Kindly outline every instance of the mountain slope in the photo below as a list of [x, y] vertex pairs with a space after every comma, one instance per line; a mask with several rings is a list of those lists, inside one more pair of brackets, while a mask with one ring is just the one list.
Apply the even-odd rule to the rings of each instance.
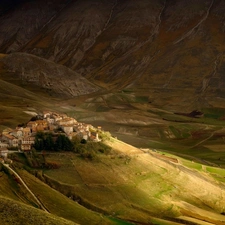
[[[155, 92], [160, 89], [171, 97], [175, 94], [179, 99], [180, 89], [187, 91], [187, 98], [190, 97], [190, 102], [196, 105], [212, 104], [211, 98], [220, 97], [224, 98], [224, 87], [223, 76], [224, 58], [223, 54], [225, 46], [224, 39], [224, 17], [225, 5], [222, 0], [205, 1], [201, 0], [188, 2], [184, 0], [180, 1], [142, 1], [138, 4], [134, 1], [102, 1], [98, 0], [92, 1], [70, 1], [63, 5], [55, 4], [62, 10], [58, 14], [47, 4], [28, 2], [23, 4], [17, 10], [2, 16], [2, 24], [0, 28], [2, 32], [1, 43], [1, 52], [25, 51], [67, 66], [104, 87], [113, 88], [123, 88], [131, 84], [135, 89], [145, 88], [147, 93], [152, 95], [161, 104]], [[46, 17], [44, 21], [40, 16], [34, 31], [33, 26], [26, 21], [30, 13], [39, 13], [40, 9]], [[20, 31], [16, 31], [15, 27], [26, 27], [27, 36], [23, 36]], [[27, 7], [29, 11], [22, 11], [22, 18], [20, 11]], [[20, 21], [22, 25], [18, 25], [18, 18]], [[39, 9], [35, 9], [37, 3]], [[11, 26], [14, 31], [10, 32]], [[11, 25], [9, 29], [5, 26]]]
[[[203, 224], [205, 220], [210, 224], [216, 224], [221, 225], [225, 222], [224, 210], [225, 187], [223, 178], [224, 170], [219, 168], [215, 168], [190, 161], [185, 160], [179, 157], [146, 149], [145, 152], [113, 138], [108, 144], [113, 147], [113, 151], [108, 155], [98, 153], [93, 161], [83, 160], [72, 153], [54, 154], [46, 154], [46, 160], [50, 162], [53, 161], [61, 165], [59, 169], [53, 170], [39, 171], [39, 177], [57, 190], [77, 201], [86, 207], [99, 212], [104, 212], [104, 214], [127, 221], [132, 221], [136, 224], [147, 224], [152, 222], [157, 218], [175, 222], [182, 224], [186, 224], [191, 218], [196, 220], [194, 224]], [[53, 212], [59, 212], [51, 203], [51, 199], [46, 198], [46, 188], [36, 179], [23, 170], [19, 170], [19, 173], [22, 177], [38, 195], [47, 208]], [[156, 222], [156, 224], [165, 224], [162, 222]]]
[[[49, 0], [47, 1], [37, 1], [15, 0], [9, 1], [1, 1], [2, 17], [3, 23], [0, 24], [0, 28], [1, 32], [0, 37], [1, 52], [4, 51], [8, 53], [12, 52], [17, 51], [31, 39], [35, 37], [52, 19], [54, 19], [67, 4], [68, 1], [57, 0], [53, 2]], [[11, 9], [8, 11], [4, 10]]]
[[[120, 138], [121, 133], [126, 135], [125, 139], [140, 147], [145, 146], [164, 150], [184, 156], [194, 161], [184, 161], [182, 159], [153, 152], [144, 153], [132, 148], [115, 156], [103, 156], [99, 162], [80, 162], [80, 158], [69, 158], [62, 170], [52, 171], [45, 171], [45, 178], [54, 185], [61, 172], [59, 186], [65, 193], [68, 187], [89, 206], [113, 216], [145, 223], [153, 222], [152, 214], [156, 217], [175, 217], [177, 222], [204, 224], [205, 219], [210, 224], [224, 224], [224, 170], [209, 165], [224, 167], [225, 163], [224, 143], [225, 93], [224, 65], [225, 35], [225, 4], [223, 0], [173, 0], [136, 1], [132, 0], [92, 0], [48, 1], [23, 1], [15, 8], [2, 12], [0, 28], [0, 52], [8, 55], [0, 55], [0, 97], [0, 128], [8, 126], [13, 127], [19, 122], [25, 122], [30, 118], [24, 111], [38, 112], [44, 109], [63, 110], [83, 121], [100, 125], [106, 129], [107, 125]], [[29, 177], [25, 171], [20, 172], [35, 189], [42, 199], [46, 199], [46, 193], [42, 193], [34, 177]], [[201, 111], [203, 117], [199, 118], [186, 116], [197, 109]], [[57, 212], [57, 205], [51, 205], [51, 199], [47, 199], [47, 203]], [[128, 146], [113, 143], [121, 151]], [[61, 162], [62, 158], [48, 158]], [[194, 160], [205, 164], [200, 165]]]
[[80, 76], [75, 72], [64, 66], [55, 64], [54, 62], [37, 57], [29, 54], [21, 53], [12, 53], [2, 58], [0, 62], [2, 61], [4, 69], [8, 72], [14, 73], [18, 80], [22, 83], [29, 83], [43, 88], [53, 94], [57, 94], [62, 96], [71, 97], [92, 93], [97, 91], [98, 89], [97, 87], [81, 76]]
[[[137, 4], [135, 0], [124, 1], [120, 0], [87, 0], [55, 1], [54, 8], [51, 1], [40, 1], [23, 1], [15, 8], [6, 12], [1, 16], [0, 33], [0, 51], [4, 53], [12, 53], [2, 59], [8, 68], [5, 74], [1, 71], [2, 79], [29, 90], [35, 90], [34, 85], [18, 78], [22, 77], [39, 85], [45, 89], [38, 89], [38, 94], [44, 91], [45, 96], [57, 97], [58, 105], [67, 105], [69, 113], [78, 115], [83, 120], [90, 118], [90, 123], [94, 120], [112, 123], [111, 127], [116, 127], [116, 132], [134, 130], [137, 136], [144, 135], [150, 138], [166, 139], [178, 142], [180, 137], [188, 137], [184, 146], [194, 145], [195, 137], [191, 132], [199, 127], [204, 130], [208, 127], [201, 124], [223, 124], [225, 101], [224, 66], [224, 55], [225, 41], [224, 37], [225, 11], [225, 3], [221, 0], [199, 0], [195, 1], [177, 0], [173, 1], [167, 0], [141, 1]], [[173, 113], [189, 113], [195, 110], [199, 110], [206, 115], [200, 121], [174, 116]], [[184, 126], [192, 127], [186, 133]], [[80, 98], [75, 96], [90, 94]], [[58, 102], [59, 98], [63, 98], [63, 102]], [[73, 99], [65, 101], [64, 97]], [[180, 126], [179, 121], [186, 123]], [[14, 75], [10, 71], [17, 71]], [[212, 121], [212, 116], [217, 119]], [[219, 140], [223, 143], [221, 136]], [[172, 127], [176, 127], [175, 132]]]

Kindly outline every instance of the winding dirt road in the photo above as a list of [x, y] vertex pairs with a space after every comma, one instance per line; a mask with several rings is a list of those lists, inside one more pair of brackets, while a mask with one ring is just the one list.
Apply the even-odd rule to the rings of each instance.
[[19, 175], [18, 173], [9, 166], [9, 164], [2, 164], [9, 169], [19, 180], [26, 189], [33, 197], [40, 207], [41, 209], [48, 213], [49, 213], [47, 209], [45, 207], [39, 200], [36, 196], [30, 189]]

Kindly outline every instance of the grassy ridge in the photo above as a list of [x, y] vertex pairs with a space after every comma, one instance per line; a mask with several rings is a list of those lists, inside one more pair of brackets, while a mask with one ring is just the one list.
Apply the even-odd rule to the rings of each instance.
[[50, 212], [55, 215], [62, 217], [80, 224], [117, 224], [112, 221], [108, 219], [104, 216], [87, 209], [76, 202], [73, 201], [64, 195], [51, 188], [24, 170], [20, 170], [19, 173], [32, 190], [38, 197], [48, 210]]
[[[168, 153], [155, 152], [150, 150], [145, 153], [133, 147], [113, 138], [113, 142], [106, 142], [115, 150], [108, 155], [100, 154], [97, 159], [92, 161], [84, 160], [72, 153], [66, 153], [46, 154], [46, 160], [59, 163], [60, 169], [53, 170], [37, 171], [41, 179], [59, 191], [54, 190], [26, 171], [21, 168], [20, 164], [16, 163], [18, 172], [26, 183], [48, 210], [52, 214], [80, 224], [128, 224], [131, 222], [123, 222], [128, 221], [143, 223], [162, 224], [182, 224], [180, 217], [191, 215], [196, 215], [197, 224], [201, 224], [201, 219], [207, 221], [217, 221], [222, 218], [219, 214], [224, 206], [222, 200], [221, 196], [225, 196], [225, 192], [217, 182], [223, 182], [224, 170], [222, 169], [207, 166], [177, 157]], [[212, 213], [209, 218], [206, 216], [209, 208]], [[177, 158], [177, 163], [170, 163], [173, 158]], [[2, 194], [9, 185], [5, 184], [5, 188], [1, 190]], [[21, 220], [25, 219], [27, 215], [21, 215]], [[105, 215], [93, 211], [104, 212]], [[8, 196], [13, 198], [13, 195], [9, 193]], [[205, 191], [200, 193], [199, 188]], [[41, 175], [43, 172], [47, 177]], [[14, 189], [14, 186], [9, 186]], [[72, 201], [73, 199], [79, 202]]]
[[51, 214], [46, 213], [40, 210], [17, 201], [0, 196], [0, 202], [1, 200], [0, 209], [0, 220], [2, 225], [22, 225], [20, 224], [27, 225], [33, 224], [44, 225], [75, 225], [76, 223], [69, 221]]
[[[49, 155], [48, 159], [61, 163], [61, 167], [58, 171], [54, 170], [44, 171], [50, 178], [57, 180], [59, 173], [61, 185], [70, 187], [70, 191], [78, 195], [81, 199], [86, 201], [117, 217], [145, 223], [152, 220], [154, 216], [161, 217], [176, 217], [182, 214], [180, 207], [184, 207], [176, 203], [176, 201], [187, 202], [197, 208], [202, 208], [207, 211], [207, 205], [216, 211], [215, 216], [220, 210], [217, 204], [222, 204], [220, 196], [204, 196], [204, 201], [198, 190], [203, 185], [206, 192], [216, 191], [216, 189], [220, 190], [216, 180], [212, 181], [213, 173], [209, 172], [211, 167], [203, 167], [201, 164], [182, 159], [178, 157], [179, 165], [170, 165], [170, 158], [176, 156], [168, 154], [168, 158], [166, 158], [167, 154], [163, 153], [154, 153], [153, 158], [148, 154], [143, 153], [130, 155], [132, 147], [121, 142], [114, 141], [113, 146], [119, 147], [122, 154], [104, 157], [99, 158], [97, 162], [90, 162], [81, 160], [74, 155], [70, 155], [62, 157], [55, 155]], [[66, 173], [66, 169], [71, 172]], [[130, 154], [126, 154], [127, 150]]]

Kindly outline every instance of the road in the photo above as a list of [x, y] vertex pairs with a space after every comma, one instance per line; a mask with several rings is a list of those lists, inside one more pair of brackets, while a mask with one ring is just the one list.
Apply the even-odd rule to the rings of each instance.
[[39, 200], [36, 196], [30, 189], [19, 175], [18, 173], [9, 166], [9, 164], [4, 164], [6, 163], [2, 164], [9, 169], [20, 181], [22, 184], [33, 197], [40, 207], [41, 209], [48, 213], [49, 213], [47, 209], [45, 207]]

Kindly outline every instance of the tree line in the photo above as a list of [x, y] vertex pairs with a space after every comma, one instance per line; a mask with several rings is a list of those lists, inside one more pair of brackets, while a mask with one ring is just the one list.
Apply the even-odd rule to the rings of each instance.
[[[94, 158], [99, 154], [109, 154], [112, 148], [102, 142], [95, 142], [87, 141], [78, 137], [74, 137], [71, 141], [65, 134], [56, 134], [49, 132], [38, 132], [35, 137], [35, 142], [33, 146], [36, 151], [40, 151], [44, 150], [49, 151], [72, 151], [78, 154], [83, 158], [93, 159]], [[105, 133], [101, 132], [100, 136], [101, 140], [106, 140], [110, 139], [111, 135], [107, 132]]]
[[74, 149], [74, 147], [72, 143], [69, 138], [65, 135], [63, 134], [59, 134], [55, 135], [52, 133], [50, 133], [38, 132], [35, 137], [35, 142], [33, 147], [38, 151], [44, 150], [55, 151], [73, 151]]

